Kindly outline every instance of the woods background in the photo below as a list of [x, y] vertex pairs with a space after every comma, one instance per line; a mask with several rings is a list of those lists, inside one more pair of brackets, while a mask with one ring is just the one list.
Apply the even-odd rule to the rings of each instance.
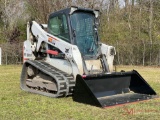
[[22, 51], [23, 41], [26, 40], [26, 27], [27, 21], [35, 20], [40, 23], [47, 23], [48, 15], [52, 12], [65, 8], [72, 6], [87, 7], [87, 8], [98, 9], [101, 11], [99, 32], [101, 41], [105, 43], [116, 47], [116, 51], [117, 53], [115, 57], [115, 64], [132, 65], [160, 65], [160, 0], [33, 0], [0, 0], [0, 46], [2, 49], [2, 64], [17, 64], [22, 63]]

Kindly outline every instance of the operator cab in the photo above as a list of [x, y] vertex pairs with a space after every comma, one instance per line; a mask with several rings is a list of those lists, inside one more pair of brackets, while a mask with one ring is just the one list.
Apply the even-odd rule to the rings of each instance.
[[63, 40], [72, 44], [77, 45], [81, 53], [84, 58], [88, 58], [92, 57], [92, 58], [97, 55], [99, 46], [98, 42], [99, 40], [98, 36], [97, 25], [98, 11], [96, 10], [87, 9], [75, 7], [71, 7], [51, 14], [49, 17], [48, 25], [48, 29], [49, 33]]

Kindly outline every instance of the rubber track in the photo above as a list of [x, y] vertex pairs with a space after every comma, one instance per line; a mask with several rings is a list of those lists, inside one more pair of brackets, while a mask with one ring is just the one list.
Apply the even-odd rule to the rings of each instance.
[[[21, 76], [21, 88], [26, 91], [34, 93], [43, 95], [51, 97], [62, 97], [70, 95], [72, 95], [75, 84], [75, 82], [73, 76], [74, 75], [70, 75], [56, 68], [45, 62], [33, 60], [30, 60], [26, 61], [23, 65]], [[43, 73], [47, 74], [48, 75], [54, 79], [56, 81], [57, 85], [57, 89], [58, 89], [56, 94], [52, 93], [50, 93], [38, 90], [30, 89], [30, 88], [26, 86], [27, 72], [27, 66], [30, 65], [36, 68]]]

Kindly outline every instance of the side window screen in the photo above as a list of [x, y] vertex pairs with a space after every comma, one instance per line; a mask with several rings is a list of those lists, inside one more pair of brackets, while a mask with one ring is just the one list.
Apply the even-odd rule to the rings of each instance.
[[50, 19], [49, 23], [50, 22], [49, 26], [50, 24], [50, 33], [54, 35], [59, 35], [60, 33], [59, 22], [58, 17], [57, 17]]
[[49, 33], [50, 33], [55, 36], [56, 36], [65, 41], [69, 42], [70, 41], [69, 38], [69, 32], [67, 22], [66, 16], [63, 14], [64, 15], [59, 15], [54, 17], [49, 20], [49, 27], [48, 25], [49, 29]]

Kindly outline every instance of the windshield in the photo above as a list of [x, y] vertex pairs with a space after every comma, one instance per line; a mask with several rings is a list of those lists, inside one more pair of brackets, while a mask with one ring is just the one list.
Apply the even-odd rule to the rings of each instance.
[[95, 24], [94, 20], [95, 18], [94, 14], [91, 13], [77, 12], [72, 15], [71, 16], [71, 22], [74, 36], [75, 36], [76, 43], [79, 49], [83, 56], [92, 56], [97, 54], [98, 44], [97, 40], [98, 38], [96, 32]]

